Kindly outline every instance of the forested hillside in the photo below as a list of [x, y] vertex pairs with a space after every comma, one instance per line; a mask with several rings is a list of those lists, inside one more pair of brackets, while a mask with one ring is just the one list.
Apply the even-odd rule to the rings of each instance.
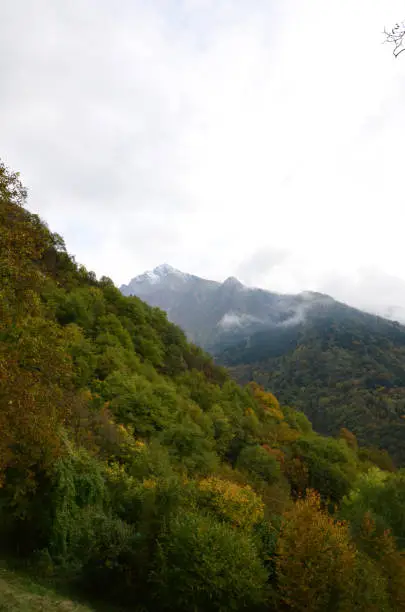
[[388, 450], [398, 465], [405, 465], [405, 327], [343, 306], [336, 306], [295, 328], [257, 334], [248, 341], [219, 352], [218, 359], [231, 367], [234, 377], [242, 383], [254, 380], [275, 392], [282, 402], [303, 410], [318, 432], [335, 435], [341, 427], [347, 427], [355, 433], [361, 443]]
[[362, 444], [388, 449], [398, 465], [405, 465], [405, 327], [395, 322], [357, 310], [328, 296], [311, 292], [294, 295], [283, 295], [244, 286], [235, 279], [228, 279], [222, 284], [193, 276], [164, 265], [133, 279], [129, 285], [120, 288], [125, 294], [134, 293], [152, 305], [163, 308], [171, 320], [181, 326], [191, 338], [214, 355], [217, 362], [230, 367], [234, 378], [243, 384], [254, 380], [277, 395], [282, 402], [301, 409], [309, 418], [317, 432], [336, 435], [343, 426], [355, 432]]
[[0, 165], [0, 475], [0, 544], [3, 554], [22, 560], [32, 573], [57, 585], [74, 587], [118, 607], [141, 611], [289, 610], [390, 611], [405, 610], [405, 563], [401, 552], [405, 541], [405, 473], [395, 470], [387, 453], [359, 447], [355, 436], [344, 428], [336, 439], [315, 434], [307, 418], [254, 383], [241, 388], [199, 348], [188, 343], [182, 331], [168, 321], [165, 314], [133, 297], [124, 297], [108, 278], [98, 279], [68, 255], [62, 239], [23, 207], [26, 196], [17, 176]]

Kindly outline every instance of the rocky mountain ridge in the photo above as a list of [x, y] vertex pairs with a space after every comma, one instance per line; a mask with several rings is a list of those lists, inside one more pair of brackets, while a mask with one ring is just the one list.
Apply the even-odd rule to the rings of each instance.
[[222, 283], [182, 272], [165, 263], [132, 279], [128, 285], [122, 285], [121, 290], [124, 295], [136, 295], [151, 305], [156, 306], [166, 311], [170, 320], [183, 328], [191, 340], [211, 350], [220, 342], [236, 342], [263, 329], [294, 326], [302, 322], [311, 311], [332, 305], [335, 301], [329, 296], [313, 292], [305, 292], [295, 295], [282, 294], [245, 286], [237, 279], [231, 276]]

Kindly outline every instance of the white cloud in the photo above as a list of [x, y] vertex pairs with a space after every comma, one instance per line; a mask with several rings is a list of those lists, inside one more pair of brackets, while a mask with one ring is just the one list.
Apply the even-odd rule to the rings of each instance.
[[222, 328], [226, 330], [237, 328], [241, 328], [252, 324], [256, 322], [262, 322], [261, 320], [251, 315], [244, 313], [228, 312], [220, 320], [217, 325]]
[[280, 291], [321, 290], [357, 305], [382, 311], [391, 306], [405, 309], [402, 225], [404, 205], [402, 145], [405, 129], [405, 60], [392, 58], [390, 48], [382, 44], [382, 29], [405, 16], [403, 2], [374, 0], [282, 0], [150, 0], [124, 0], [118, 4], [99, 0], [20, 0], [4, 4], [0, 26], [0, 74], [1, 78], [0, 123], [4, 158], [21, 172], [30, 190], [30, 207], [46, 218], [54, 229], [65, 235], [70, 250], [90, 268], [121, 283], [165, 260], [186, 271], [221, 280], [234, 273], [249, 283]]

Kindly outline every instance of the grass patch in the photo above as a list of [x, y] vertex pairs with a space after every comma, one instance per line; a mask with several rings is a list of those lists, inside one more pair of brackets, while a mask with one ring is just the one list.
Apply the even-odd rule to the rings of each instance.
[[24, 575], [7, 568], [4, 563], [0, 563], [0, 612], [50, 612], [55, 610], [62, 612], [95, 612], [95, 608], [62, 597], [52, 590], [40, 585]]

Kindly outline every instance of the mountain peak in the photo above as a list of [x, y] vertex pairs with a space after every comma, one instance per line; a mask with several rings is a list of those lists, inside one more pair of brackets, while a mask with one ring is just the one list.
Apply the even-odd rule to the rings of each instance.
[[179, 274], [183, 275], [183, 273], [166, 263], [164, 263], [159, 265], [153, 269], [153, 273], [158, 275], [159, 276], [167, 276], [165, 275], [176, 273], [174, 274]]
[[147, 271], [131, 280], [129, 287], [132, 283], [136, 283], [136, 285], [144, 284], [149, 285], [155, 285], [160, 283], [168, 279], [180, 279], [184, 281], [190, 278], [188, 274], [184, 273], [168, 264], [164, 263], [154, 268], [153, 270]]
[[235, 287], [242, 288], [243, 286], [241, 282], [235, 277], [234, 276], [230, 276], [223, 282], [223, 286], [230, 287]]

